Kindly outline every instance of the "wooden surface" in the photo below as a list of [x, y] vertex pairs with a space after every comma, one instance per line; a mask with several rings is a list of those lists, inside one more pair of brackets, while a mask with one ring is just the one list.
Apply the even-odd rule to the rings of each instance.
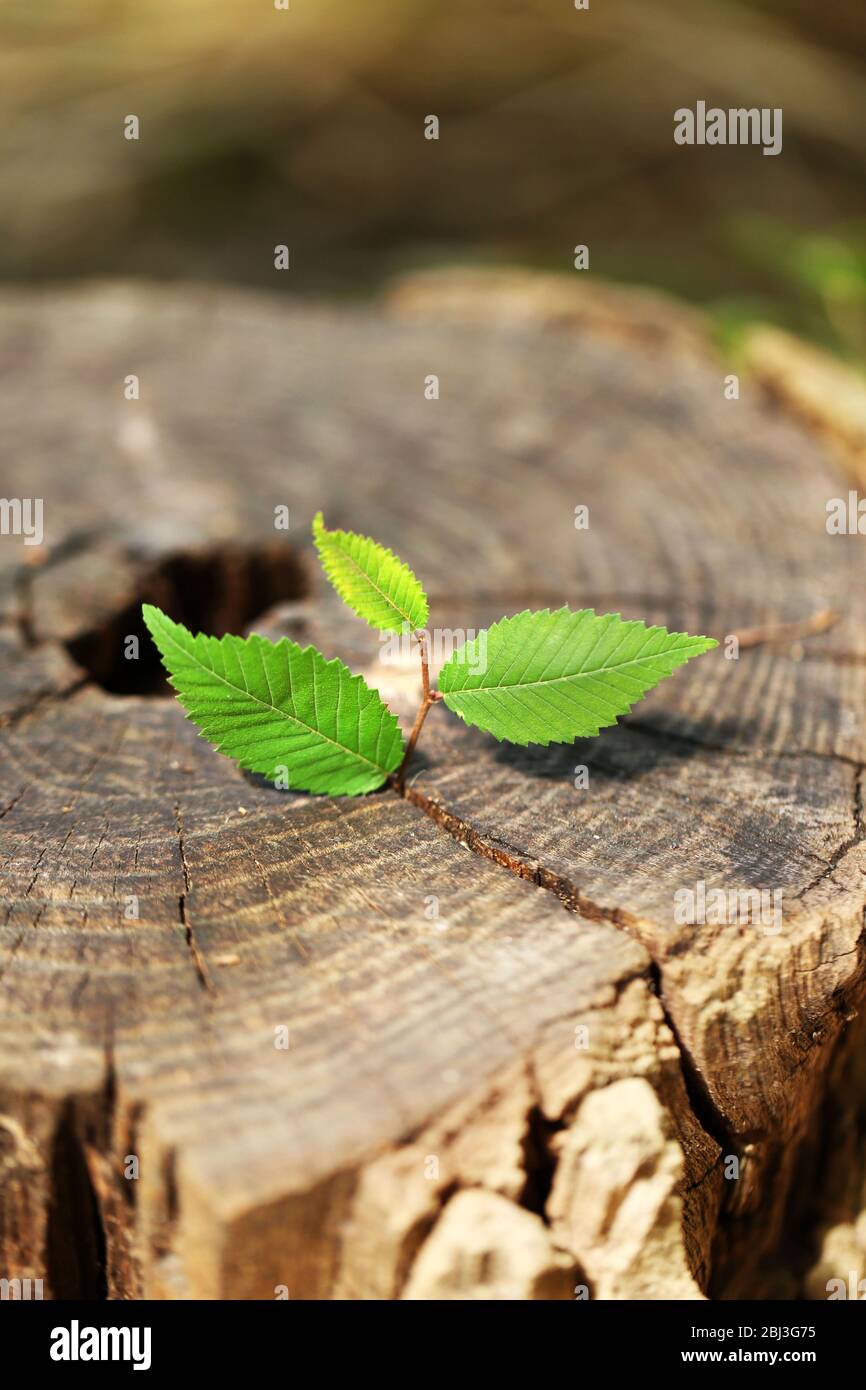
[[[226, 290], [116, 285], [4, 295], [0, 332], [7, 459], [2, 495], [44, 497], [46, 545], [0, 539], [0, 844], [4, 914], [0, 932], [0, 1227], [4, 1271], [45, 1277], [51, 1296], [442, 1298], [696, 1297], [804, 1290], [788, 1254], [804, 1163], [820, 1174], [815, 1137], [863, 999], [866, 605], [863, 538], [827, 536], [825, 503], [850, 485], [830, 447], [749, 381], [732, 402], [698, 322], [653, 300], [519, 276], [451, 273], [398, 286], [387, 305], [331, 309]], [[308, 522], [320, 506], [328, 523], [370, 532], [410, 562], [432, 593], [432, 627], [474, 628], [522, 607], [568, 602], [743, 641], [737, 661], [720, 648], [679, 672], [619, 726], [574, 747], [510, 749], [432, 709], [408, 794], [332, 800], [277, 792], [210, 751], [159, 687], [159, 671], [144, 640], [138, 663], [122, 658], [142, 598], [198, 628], [287, 632], [363, 670], [407, 720], [418, 700], [415, 668], [381, 664], [377, 637], [331, 602], [313, 561]], [[698, 883], [783, 893], [783, 929], [677, 924], [673, 895]], [[141, 400], [122, 399], [127, 373], [141, 375]], [[278, 505], [291, 508], [291, 531], [273, 530]], [[424, 400], [427, 374], [440, 375], [441, 399]], [[590, 507], [589, 530], [574, 529], [579, 504]], [[138, 1180], [124, 1177], [126, 1155], [140, 1159]]]

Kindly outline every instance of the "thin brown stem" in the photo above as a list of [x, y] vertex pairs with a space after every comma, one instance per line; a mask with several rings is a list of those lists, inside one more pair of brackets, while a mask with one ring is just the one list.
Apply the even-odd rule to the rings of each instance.
[[423, 631], [418, 631], [416, 635], [419, 645], [421, 664], [423, 698], [427, 700], [430, 694], [429, 671], [426, 633]]
[[432, 704], [442, 699], [440, 692], [431, 690], [429, 680], [429, 668], [426, 637], [424, 632], [420, 631], [416, 634], [420, 651], [423, 698], [410, 734], [402, 762], [396, 772], [392, 776], [391, 781], [398, 794], [404, 795], [406, 769], [415, 747], [428, 712]]
[[744, 629], [730, 635], [737, 637], [740, 648], [754, 647], [766, 643], [793, 641], [828, 631], [840, 621], [841, 614], [831, 609], [822, 609], [804, 620]]
[[403, 759], [394, 777], [394, 785], [399, 794], [403, 796], [406, 769], [413, 752], [428, 712], [434, 702], [432, 692], [422, 702], [407, 744]]

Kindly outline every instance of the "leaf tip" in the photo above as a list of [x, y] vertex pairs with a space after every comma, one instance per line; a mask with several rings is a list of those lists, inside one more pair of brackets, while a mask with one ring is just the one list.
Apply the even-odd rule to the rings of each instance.
[[157, 606], [146, 602], [141, 604], [141, 610], [144, 621], [149, 630], [153, 633], [154, 624], [160, 619], [166, 616]]

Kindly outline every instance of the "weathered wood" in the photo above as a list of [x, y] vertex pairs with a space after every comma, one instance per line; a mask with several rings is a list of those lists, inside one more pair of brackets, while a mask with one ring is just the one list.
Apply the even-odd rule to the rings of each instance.
[[[517, 1297], [699, 1297], [703, 1291], [757, 1293], [778, 1255], [839, 1042], [863, 995], [864, 566], [859, 538], [827, 536], [824, 504], [848, 485], [821, 444], [747, 382], [732, 402], [696, 324], [643, 299], [562, 291], [557, 315], [550, 281], [476, 274], [421, 278], [394, 293], [391, 312], [290, 306], [238, 292], [115, 288], [5, 296], [0, 345], [7, 368], [12, 454], [27, 464], [2, 491], [45, 498], [45, 548], [0, 543], [2, 769], [0, 787], [4, 925], [0, 926], [0, 1226], [5, 1269], [45, 1277], [52, 1296], [269, 1297]], [[325, 598], [309, 554], [308, 519], [321, 505], [328, 522], [368, 530], [400, 551], [430, 587], [435, 628], [467, 629], [530, 605], [587, 604], [715, 635], [776, 630], [729, 661], [723, 647], [677, 674], [620, 726], [576, 747], [520, 750], [500, 745], [434, 708], [402, 802], [389, 791], [354, 802], [283, 794], [241, 774], [199, 740], [174, 701], [160, 699], [151, 649], [125, 663], [122, 643], [145, 596], [198, 627], [287, 631], [366, 671], [403, 716], [418, 702], [415, 666], [383, 664], [375, 636]], [[697, 885], [781, 892], [783, 929], [678, 923], [674, 894]], [[821, 632], [792, 639], [786, 627], [830, 610]], [[122, 379], [140, 373], [141, 401], [123, 401]], [[293, 513], [288, 538], [273, 529], [278, 505]], [[441, 399], [424, 400], [424, 378], [440, 375]], [[574, 530], [575, 506], [589, 506], [590, 529]], [[123, 1177], [126, 1155], [140, 1159], [139, 1180]], [[34, 380], [53, 384], [33, 410]]]

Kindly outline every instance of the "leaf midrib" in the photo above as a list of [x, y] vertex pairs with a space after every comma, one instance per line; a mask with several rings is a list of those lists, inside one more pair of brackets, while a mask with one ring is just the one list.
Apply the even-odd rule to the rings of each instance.
[[[443, 694], [471, 694], [512, 689], [525, 689], [531, 686], [547, 685], [564, 681], [571, 681], [585, 677], [596, 677], [611, 671], [638, 664], [645, 664], [655, 658], [644, 656], [595, 668], [585, 671], [576, 672], [563, 676], [525, 682], [517, 681], [506, 684], [479, 686], [464, 686], [454, 690], [443, 692]], [[668, 653], [659, 653], [655, 655], [665, 655]], [[676, 650], [670, 647], [668, 651]]]
[[[406, 612], [383, 590], [377, 584], [358, 562], [348, 549], [344, 549], [339, 542], [333, 542], [338, 550], [345, 556], [358, 572], [380, 596], [410, 627], [414, 626], [411, 615]], [[392, 555], [398, 567], [400, 562]]]
[[367, 758], [363, 754], [344, 745], [324, 734], [320, 730], [274, 705], [260, 699], [247, 689], [236, 685], [203, 663], [194, 653], [190, 653], [170, 632], [167, 639], [185, 656], [191, 660], [202, 670], [224, 684], [227, 688], [234, 690], [270, 710], [279, 716], [294, 723], [325, 741], [342, 752], [365, 763], [378, 772], [388, 775], [388, 770], [382, 765]]

